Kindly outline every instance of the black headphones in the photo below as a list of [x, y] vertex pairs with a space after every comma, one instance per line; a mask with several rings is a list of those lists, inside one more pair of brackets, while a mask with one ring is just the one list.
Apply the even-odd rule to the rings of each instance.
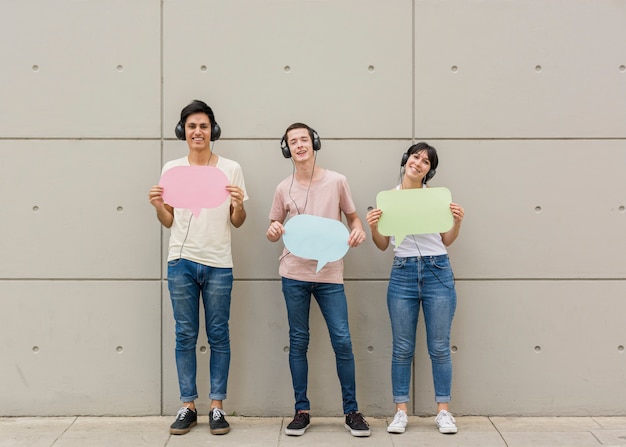
[[[314, 151], [318, 151], [321, 147], [321, 141], [319, 136], [315, 130], [307, 126], [298, 128], [305, 128], [307, 129], [312, 140], [312, 146]], [[286, 140], [287, 136], [287, 131], [282, 138], [280, 144], [282, 153], [285, 158], [291, 158], [291, 153], [288, 144]], [[293, 128], [289, 130], [296, 129]]]
[[[412, 146], [402, 155], [401, 164], [400, 163], [401, 168], [405, 166], [408, 160], [411, 155], [418, 152], [422, 150], [426, 150], [430, 146], [425, 143], [419, 143]], [[431, 180], [435, 176], [436, 172], [435, 166], [431, 168], [425, 176], [423, 180], [424, 184]], [[420, 147], [421, 144], [424, 147]]]
[[180, 140], [186, 140], [186, 137], [184, 125], [188, 116], [193, 113], [205, 113], [208, 115], [211, 125], [211, 136], [210, 141], [215, 141], [219, 139], [221, 134], [221, 129], [219, 125], [215, 120], [214, 114], [212, 110], [209, 106], [202, 102], [195, 100], [192, 104], [196, 103], [196, 104], [200, 105], [203, 110], [199, 110], [195, 112], [188, 113], [184, 116], [182, 116], [175, 128], [175, 133], [176, 137]]

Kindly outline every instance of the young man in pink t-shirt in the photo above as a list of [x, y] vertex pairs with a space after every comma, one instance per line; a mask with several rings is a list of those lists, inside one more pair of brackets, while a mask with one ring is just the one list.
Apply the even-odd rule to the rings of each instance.
[[[326, 322], [335, 354], [337, 370], [342, 392], [345, 426], [353, 436], [370, 436], [369, 425], [359, 411], [356, 399], [355, 368], [348, 322], [348, 312], [343, 283], [343, 260], [328, 263], [316, 274], [317, 261], [299, 257], [291, 253], [285, 248], [280, 258], [279, 273], [282, 279], [282, 288], [286, 304], [290, 330], [289, 362], [295, 398], [295, 417], [285, 430], [286, 435], [302, 436], [310, 424], [310, 403], [307, 397], [308, 371], [307, 352], [309, 341], [309, 317], [311, 296], [315, 297]], [[316, 156], [321, 144], [318, 134], [306, 124], [295, 123], [288, 127], [281, 142], [282, 155], [293, 162], [295, 173], [282, 181], [276, 188], [269, 217], [270, 223], [266, 236], [272, 242], [278, 241], [285, 232], [283, 224], [287, 218], [304, 213], [341, 221], [343, 212], [350, 230], [348, 245], [355, 248], [367, 238], [362, 223], [357, 214], [346, 178], [339, 173], [322, 168], [316, 164]]]

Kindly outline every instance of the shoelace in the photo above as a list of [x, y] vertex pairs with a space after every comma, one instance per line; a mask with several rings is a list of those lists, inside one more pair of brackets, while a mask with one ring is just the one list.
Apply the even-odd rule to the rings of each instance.
[[437, 422], [441, 425], [447, 426], [454, 425], [455, 425], [455, 422], [453, 417], [450, 413], [446, 411], [442, 411], [439, 415], [437, 419]]
[[394, 417], [392, 424], [397, 424], [403, 422], [407, 420], [407, 416], [405, 412], [402, 412], [398, 411]]
[[212, 418], [213, 420], [217, 420], [221, 419], [222, 415], [226, 414], [221, 410], [217, 408], [214, 408], [212, 411]]
[[298, 412], [294, 418], [294, 421], [298, 423], [302, 423], [306, 421], [307, 415], [307, 413], [303, 412]]
[[182, 421], [191, 410], [187, 407], [182, 407], [177, 413], [177, 419]]
[[369, 427], [369, 425], [362, 415], [361, 413], [356, 412], [354, 413], [350, 413], [348, 417], [351, 424], [363, 424], [368, 427]]

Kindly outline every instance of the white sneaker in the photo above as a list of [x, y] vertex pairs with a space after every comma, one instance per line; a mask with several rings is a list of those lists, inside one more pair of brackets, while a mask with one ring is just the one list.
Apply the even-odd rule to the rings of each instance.
[[445, 410], [441, 410], [437, 416], [435, 421], [439, 428], [440, 433], [448, 434], [452, 434], [457, 433], [457, 429], [454, 418], [449, 412]]
[[390, 433], [404, 433], [408, 422], [408, 418], [406, 412], [402, 410], [398, 410], [395, 415], [393, 421], [389, 425], [386, 430]]

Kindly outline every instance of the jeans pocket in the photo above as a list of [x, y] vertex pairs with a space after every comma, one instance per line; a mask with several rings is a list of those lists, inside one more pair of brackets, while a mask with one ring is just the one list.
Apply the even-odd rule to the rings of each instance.
[[436, 268], [440, 270], [447, 270], [451, 269], [449, 259], [447, 256], [440, 256], [438, 257], [433, 259], [432, 261], [432, 265]]
[[406, 263], [406, 259], [394, 258], [392, 266], [393, 269], [400, 269], [404, 267]]
[[177, 259], [173, 260], [167, 262], [167, 274], [168, 280], [172, 280], [177, 274], [180, 270], [182, 266], [182, 258]]

